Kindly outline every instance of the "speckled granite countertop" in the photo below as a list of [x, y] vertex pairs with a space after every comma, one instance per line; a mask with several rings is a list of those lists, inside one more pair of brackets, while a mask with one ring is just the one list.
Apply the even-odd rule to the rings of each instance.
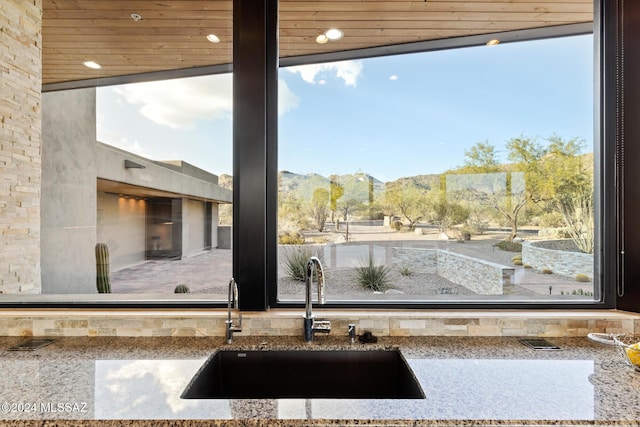
[[[238, 337], [232, 345], [225, 345], [221, 338], [59, 338], [48, 346], [33, 352], [5, 350], [24, 340], [18, 337], [0, 337], [0, 425], [77, 425], [81, 422], [90, 425], [311, 425], [535, 425], [546, 424], [569, 425], [640, 425], [640, 374], [627, 366], [613, 348], [590, 342], [587, 338], [548, 339], [561, 347], [560, 351], [532, 350], [520, 344], [516, 338], [463, 338], [441, 337], [403, 338], [384, 337], [376, 345], [346, 344], [346, 337], [322, 336], [309, 346], [296, 337]], [[357, 349], [388, 347], [398, 345], [421, 384], [427, 399], [375, 400], [338, 399], [216, 400], [183, 400], [180, 395], [193, 376], [209, 356], [219, 348], [250, 349], [294, 348], [335, 349], [347, 347]]]

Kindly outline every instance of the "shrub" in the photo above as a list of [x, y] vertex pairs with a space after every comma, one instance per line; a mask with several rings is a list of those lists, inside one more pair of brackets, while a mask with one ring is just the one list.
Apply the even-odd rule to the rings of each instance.
[[471, 234], [470, 228], [466, 227], [463, 228], [457, 229], [456, 228], [455, 232], [459, 241], [470, 241], [472, 232]]
[[311, 239], [312, 242], [316, 244], [324, 244], [328, 242], [330, 240], [326, 237], [322, 236], [313, 236]]
[[407, 266], [401, 266], [399, 271], [402, 276], [409, 276], [413, 275], [413, 271]]
[[300, 281], [305, 281], [305, 271], [307, 263], [310, 257], [315, 256], [319, 258], [322, 262], [323, 258], [321, 248], [303, 247], [299, 247], [297, 248], [283, 248], [283, 255], [282, 262], [283, 262], [286, 275], [291, 278]]
[[555, 212], [550, 212], [543, 214], [540, 218], [539, 225], [545, 228], [554, 228], [561, 227], [563, 224], [562, 214], [559, 212], [553, 211]]
[[300, 245], [305, 243], [305, 239], [301, 232], [291, 232], [284, 232], [279, 235], [279, 244], [284, 245]]
[[369, 256], [368, 262], [367, 262], [362, 265], [355, 268], [353, 275], [353, 280], [364, 288], [379, 292], [384, 291], [389, 285], [388, 276], [390, 268], [384, 265], [375, 266], [374, 263], [373, 257]]
[[396, 231], [400, 231], [401, 230], [403, 225], [401, 221], [397, 220], [395, 220], [394, 222], [393, 220], [392, 226]]
[[177, 285], [174, 290], [174, 293], [190, 293], [190, 290], [188, 286], [183, 284], [179, 284], [181, 285]]
[[519, 266], [523, 265], [523, 264], [522, 260], [518, 259], [517, 259], [513, 261], [513, 264], [517, 266]]
[[553, 274], [552, 270], [548, 268], [542, 268], [541, 271], [542, 274]]
[[472, 234], [481, 235], [485, 233], [488, 229], [489, 225], [488, 221], [477, 218], [474, 219], [469, 221], [468, 222], [468, 226], [471, 233]]
[[513, 252], [521, 252], [522, 250], [522, 244], [518, 242], [512, 242], [504, 240], [497, 243], [496, 246], [500, 249], [504, 251]]
[[529, 264], [525, 264], [522, 266], [526, 269], [530, 269], [533, 267]]
[[517, 255], [511, 258], [512, 263], [513, 262], [517, 261], [519, 261], [517, 260], [522, 261], [522, 255]]
[[590, 281], [589, 277], [585, 274], [580, 274], [582, 273], [575, 275], [575, 280], [578, 282], [588, 282]]

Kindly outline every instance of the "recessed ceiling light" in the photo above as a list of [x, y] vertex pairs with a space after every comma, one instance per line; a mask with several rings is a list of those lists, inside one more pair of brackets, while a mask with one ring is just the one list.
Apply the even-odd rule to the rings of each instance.
[[214, 34], [210, 34], [206, 36], [207, 40], [213, 43], [218, 43], [220, 42], [220, 38], [216, 35]]
[[329, 40], [329, 39], [325, 34], [321, 34], [316, 37], [316, 42], [320, 44], [324, 44], [328, 42]]
[[130, 15], [133, 20], [137, 22], [138, 21], [142, 20], [142, 16], [136, 13], [131, 13], [131, 15]]
[[85, 66], [92, 69], [98, 69], [102, 68], [101, 65], [93, 61], [84, 61], [83, 64]]
[[486, 44], [488, 46], [494, 46], [499, 44], [501, 42], [497, 39], [491, 39], [493, 40], [489, 40]]
[[344, 34], [341, 30], [334, 28], [325, 31], [325, 36], [330, 40], [338, 40], [342, 38]]

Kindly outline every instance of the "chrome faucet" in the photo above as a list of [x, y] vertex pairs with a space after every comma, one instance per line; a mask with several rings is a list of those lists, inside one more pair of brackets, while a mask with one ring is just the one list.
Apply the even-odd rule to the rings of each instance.
[[311, 285], [314, 269], [317, 277], [318, 299], [318, 303], [325, 304], [324, 289], [324, 275], [322, 265], [320, 261], [316, 256], [311, 256], [307, 262], [305, 273], [306, 296], [305, 303], [304, 326], [304, 337], [306, 342], [312, 342], [315, 332], [322, 333], [329, 333], [331, 329], [331, 325], [330, 321], [315, 320], [312, 311], [312, 306]]
[[[226, 321], [226, 343], [231, 344], [233, 340], [233, 332], [242, 332], [242, 315], [239, 311], [238, 306], [238, 288], [234, 278], [231, 278], [229, 283], [228, 294], [228, 317]], [[238, 325], [234, 324], [234, 319], [233, 321], [231, 315], [232, 304], [234, 308], [238, 309]]]
[[348, 323], [348, 330], [349, 342], [350, 344], [354, 344], [356, 340], [356, 326], [354, 323], [350, 323], [349, 325]]

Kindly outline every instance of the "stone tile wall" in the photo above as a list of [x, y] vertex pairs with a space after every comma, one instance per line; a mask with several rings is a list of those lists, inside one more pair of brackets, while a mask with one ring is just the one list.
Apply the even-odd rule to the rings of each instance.
[[1, 0], [0, 5], [0, 218], [0, 293], [40, 293], [40, 196], [41, 174], [41, 47], [42, 9], [41, 0]]
[[511, 283], [511, 278], [515, 272], [514, 268], [447, 251], [438, 251], [437, 274], [452, 282], [465, 287], [480, 295], [502, 295], [504, 286]]
[[[326, 311], [317, 310], [316, 318], [330, 320], [332, 324], [331, 336], [347, 336], [347, 325], [355, 322], [358, 335], [367, 330], [379, 336], [519, 336], [542, 337], [585, 337], [589, 332], [640, 334], [640, 315], [612, 310], [555, 312], [539, 311], [419, 311], [415, 310], [370, 312], [362, 311]], [[124, 311], [55, 311], [33, 310], [0, 310], [0, 336], [127, 336], [142, 337], [165, 336], [225, 336], [226, 310], [195, 311], [188, 313], [177, 311], [152, 311], [148, 312]], [[302, 336], [302, 310], [274, 310], [269, 312], [243, 313], [242, 332], [233, 334], [243, 336]]]

